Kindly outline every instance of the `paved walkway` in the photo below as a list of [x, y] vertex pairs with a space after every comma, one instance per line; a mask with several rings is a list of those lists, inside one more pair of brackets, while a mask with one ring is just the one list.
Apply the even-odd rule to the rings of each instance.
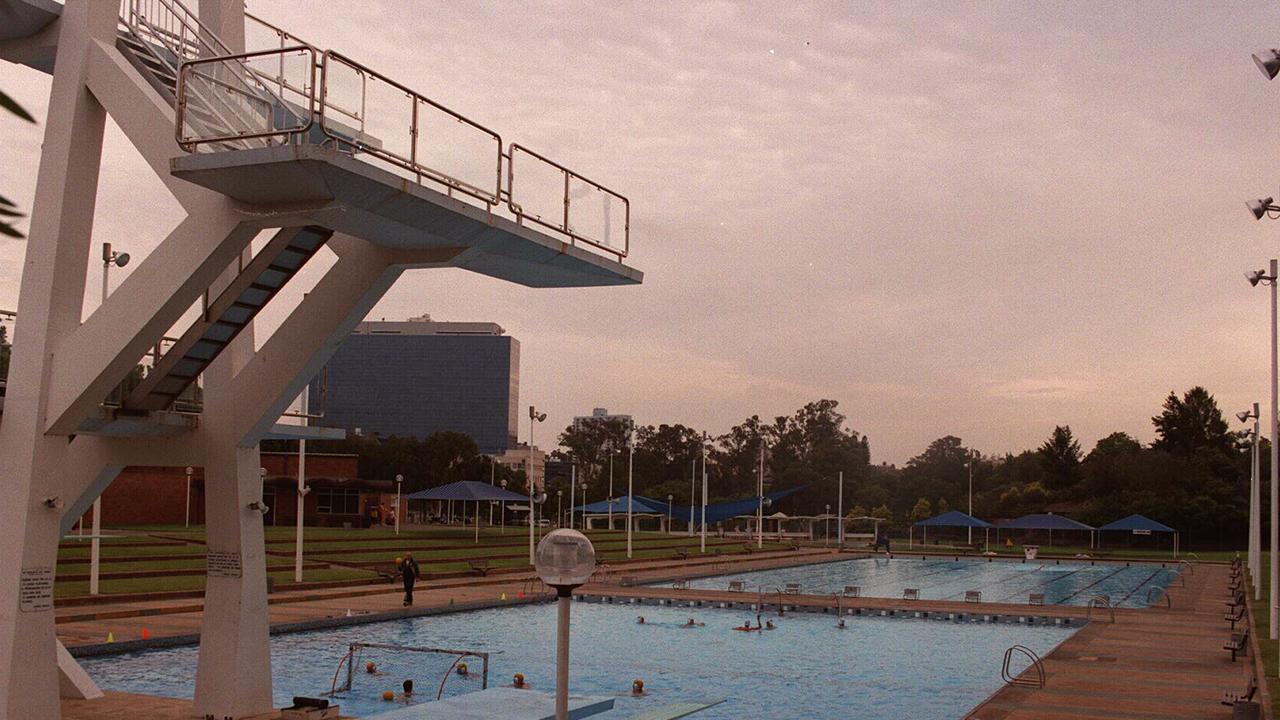
[[1170, 587], [1171, 608], [1158, 607], [1138, 612], [1118, 613], [1116, 624], [1101, 621], [1090, 624], [1045, 658], [1046, 688], [1006, 686], [969, 714], [968, 720], [1055, 720], [1095, 718], [1099, 720], [1207, 720], [1232, 718], [1232, 709], [1219, 703], [1224, 690], [1242, 691], [1253, 668], [1253, 653], [1234, 662], [1222, 647], [1231, 631], [1223, 619], [1228, 592], [1228, 570], [1226, 566], [1200, 565], [1187, 577], [1186, 587]]

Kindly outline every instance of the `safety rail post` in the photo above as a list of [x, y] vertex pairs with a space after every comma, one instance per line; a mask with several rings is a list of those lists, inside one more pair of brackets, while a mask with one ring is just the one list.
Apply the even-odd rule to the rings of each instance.
[[1101, 595], [1097, 595], [1090, 599], [1087, 606], [1086, 619], [1091, 621], [1094, 608], [1107, 609], [1110, 616], [1111, 623], [1115, 624], [1116, 618], [1114, 608], [1110, 601], [1109, 597]]

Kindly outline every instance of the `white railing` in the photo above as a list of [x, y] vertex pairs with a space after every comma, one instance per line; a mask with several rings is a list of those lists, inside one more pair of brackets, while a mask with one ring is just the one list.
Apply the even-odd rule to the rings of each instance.
[[[321, 49], [257, 17], [248, 16], [255, 48], [245, 53], [220, 52], [193, 57], [185, 52], [178, 72], [177, 137], [179, 145], [189, 152], [246, 149], [245, 140], [259, 140], [268, 145], [314, 143], [333, 147], [411, 178], [443, 186], [448, 195], [480, 202], [491, 212], [501, 208], [522, 225], [526, 220], [569, 237], [571, 245], [585, 244], [615, 256], [620, 261], [629, 254], [629, 201], [625, 196], [517, 143], [506, 146], [497, 132], [337, 52]], [[237, 108], [233, 123], [221, 118], [219, 103]], [[170, 3], [178, 0], [125, 0], [130, 4]]]

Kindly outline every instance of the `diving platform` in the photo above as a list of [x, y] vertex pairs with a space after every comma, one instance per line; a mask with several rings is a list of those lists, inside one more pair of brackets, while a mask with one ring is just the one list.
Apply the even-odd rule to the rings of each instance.
[[[555, 720], [554, 694], [511, 688], [491, 688], [442, 700], [414, 705], [371, 716], [370, 720], [486, 720], [500, 718], [507, 720]], [[568, 699], [570, 720], [579, 720], [612, 710], [615, 699], [572, 695]]]
[[407, 181], [403, 176], [367, 162], [337, 148], [316, 144], [299, 144], [186, 155], [171, 159], [172, 175], [220, 193], [254, 208], [299, 208], [289, 224], [323, 226], [390, 249], [404, 251], [438, 250], [442, 262], [432, 267], [457, 267], [531, 287], [569, 287], [630, 285], [642, 283], [641, 271], [423, 184]]

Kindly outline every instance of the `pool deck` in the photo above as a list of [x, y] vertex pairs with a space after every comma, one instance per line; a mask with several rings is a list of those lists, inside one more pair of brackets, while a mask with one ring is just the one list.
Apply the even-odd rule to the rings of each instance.
[[[965, 720], [1047, 720], [1095, 718], [1099, 720], [1165, 720], [1231, 718], [1231, 709], [1218, 703], [1224, 690], [1242, 691], [1255, 662], [1256, 648], [1233, 664], [1222, 646], [1231, 631], [1223, 618], [1228, 591], [1228, 568], [1224, 565], [1199, 564], [1186, 578], [1185, 587], [1175, 583], [1168, 590], [1172, 608], [1115, 609], [1115, 623], [1095, 609], [1094, 621], [1045, 657], [1047, 681], [1045, 689], [1005, 686], [972, 711]], [[274, 594], [269, 609], [273, 632], [422, 615], [546, 599], [550, 593], [517, 599], [528, 586], [528, 574], [424, 583], [417, 588], [414, 608], [401, 607], [401, 592], [390, 586]], [[737, 573], [782, 566], [850, 559], [859, 555], [807, 549], [744, 556], [643, 561], [616, 568], [610, 582], [588, 584], [579, 591], [590, 599], [610, 598], [612, 602], [655, 601], [753, 604], [758, 593], [644, 586], [639, 583]], [[75, 654], [89, 654], [192, 641], [200, 626], [200, 601], [172, 600], [59, 608], [57, 634]], [[865, 597], [840, 599], [841, 608], [875, 612], [992, 614], [1007, 619], [1021, 617], [1087, 619], [1089, 609], [1075, 606], [1039, 606]], [[64, 717], [70, 720], [104, 720], [142, 716], [164, 720], [192, 717], [189, 702], [109, 692], [101, 701], [63, 701]], [[837, 600], [831, 595], [786, 595], [781, 600], [790, 607], [832, 611]], [[766, 608], [773, 608], [779, 599], [776, 592], [766, 596]], [[999, 658], [991, 658], [992, 672], [998, 674]], [[104, 645], [107, 632], [113, 633], [115, 644]], [[148, 630], [150, 641], [139, 641], [143, 628]]]

